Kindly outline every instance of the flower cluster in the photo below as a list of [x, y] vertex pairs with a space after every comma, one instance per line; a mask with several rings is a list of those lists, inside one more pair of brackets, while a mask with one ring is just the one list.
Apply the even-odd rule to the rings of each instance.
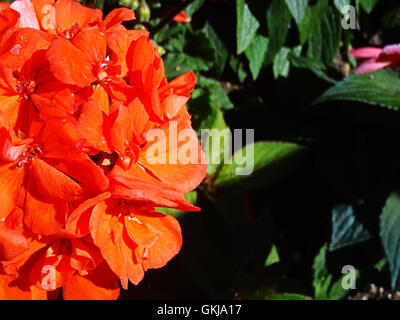
[[[200, 210], [185, 200], [184, 195], [198, 186], [207, 173], [204, 156], [197, 138], [174, 142], [168, 138], [172, 122], [176, 131], [192, 130], [190, 116], [185, 106], [195, 85], [195, 75], [189, 72], [169, 82], [164, 75], [163, 62], [145, 30], [127, 30], [121, 22], [135, 19], [134, 11], [126, 8], [116, 9], [103, 18], [101, 10], [88, 8], [73, 0], [18, 0], [10, 4], [0, 1], [0, 292], [0, 299], [46, 299], [58, 297], [61, 291], [64, 299], [117, 299], [120, 285], [127, 290], [128, 283], [139, 284], [147, 269], [162, 267], [179, 252], [183, 240], [179, 224], [173, 217], [156, 211], [158, 207], [195, 211]], [[186, 149], [197, 150], [197, 159], [188, 163], [154, 161], [162, 152], [167, 160], [184, 144]], [[165, 139], [147, 139], [154, 131], [164, 133]]]

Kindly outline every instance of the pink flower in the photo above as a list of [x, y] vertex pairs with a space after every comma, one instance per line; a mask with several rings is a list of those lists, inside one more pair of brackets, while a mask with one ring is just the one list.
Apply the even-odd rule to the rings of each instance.
[[371, 72], [379, 70], [384, 68], [395, 67], [400, 66], [400, 44], [391, 44], [393, 45], [388, 45], [383, 48], [371, 47], [366, 47], [355, 49], [349, 50], [349, 53], [357, 59], [361, 59], [366, 60], [360, 64], [356, 70], [358, 74]]

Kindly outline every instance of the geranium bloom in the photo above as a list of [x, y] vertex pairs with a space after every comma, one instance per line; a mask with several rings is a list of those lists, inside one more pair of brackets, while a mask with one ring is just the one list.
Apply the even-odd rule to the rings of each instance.
[[206, 175], [205, 157], [192, 126], [186, 106], [196, 81], [194, 74], [189, 72], [169, 82], [165, 77], [163, 61], [149, 38], [148, 31], [126, 29], [121, 23], [135, 18], [134, 12], [125, 8], [115, 9], [103, 19], [101, 10], [88, 8], [73, 0], [18, 0], [11, 4], [0, 2], [0, 180], [2, 208], [0, 212], [0, 299], [56, 299], [62, 287], [63, 299], [116, 299], [119, 294], [119, 280], [125, 289], [129, 281], [137, 285], [148, 269], [162, 267], [179, 252], [182, 240], [179, 224], [173, 217], [156, 212], [157, 207], [175, 208], [187, 211], [199, 211], [197, 207], [185, 200], [184, 193], [196, 188]]
[[356, 73], [366, 73], [376, 71], [385, 68], [392, 68], [400, 66], [400, 44], [394, 44], [392, 45], [388, 45], [383, 48], [367, 47], [352, 49], [348, 52], [352, 55], [357, 59], [361, 59], [366, 60], [357, 68]]

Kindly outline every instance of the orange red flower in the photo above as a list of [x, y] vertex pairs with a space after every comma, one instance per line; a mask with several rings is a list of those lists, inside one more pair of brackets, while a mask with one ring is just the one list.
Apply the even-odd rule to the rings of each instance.
[[191, 125], [190, 116], [185, 106], [197, 80], [191, 71], [170, 82], [165, 78], [163, 61], [149, 38], [148, 31], [126, 29], [121, 22], [135, 19], [134, 11], [124, 8], [116, 9], [103, 18], [101, 10], [88, 8], [73, 0], [18, 0], [10, 4], [0, 1], [0, 183], [2, 208], [0, 212], [0, 299], [56, 299], [61, 292], [64, 299], [116, 299], [119, 295], [119, 281], [125, 290], [130, 282], [138, 284], [148, 269], [162, 267], [179, 252], [182, 242], [180, 226], [173, 217], [156, 211], [157, 206], [191, 211], [200, 210], [184, 199], [184, 193], [195, 189], [206, 175], [205, 157]]

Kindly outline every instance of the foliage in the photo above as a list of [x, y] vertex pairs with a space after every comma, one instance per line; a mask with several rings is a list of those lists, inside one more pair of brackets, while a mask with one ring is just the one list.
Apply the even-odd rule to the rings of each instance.
[[[343, 290], [340, 285], [342, 265], [354, 265], [358, 271], [357, 290], [369, 283], [379, 283], [393, 289], [399, 289], [400, 250], [399, 223], [400, 205], [396, 190], [399, 179], [399, 153], [396, 144], [399, 138], [400, 81], [398, 70], [382, 70], [369, 74], [355, 74], [356, 61], [347, 53], [351, 48], [386, 45], [397, 41], [400, 24], [400, 7], [396, 0], [284, 0], [259, 1], [241, 0], [212, 1], [204, 0], [166, 2], [147, 0], [151, 13], [150, 23], [139, 19], [130, 28], [149, 28], [150, 36], [163, 53], [167, 77], [171, 79], [192, 69], [197, 77], [197, 86], [188, 104], [194, 125], [200, 138], [202, 129], [255, 128], [255, 143], [244, 147], [239, 153], [249, 148], [255, 152], [255, 170], [250, 176], [235, 175], [235, 164], [211, 164], [208, 169], [208, 176], [198, 190], [187, 198], [203, 209], [201, 213], [172, 212], [181, 222], [184, 238], [183, 249], [177, 260], [164, 269], [151, 274], [138, 287], [132, 288], [126, 297], [175, 298], [306, 299], [341, 299], [355, 292]], [[354, 5], [357, 13], [357, 29], [343, 29], [342, 7], [348, 4]], [[188, 23], [175, 23], [168, 15], [174, 8], [185, 10], [190, 19]], [[209, 140], [206, 145], [207, 159], [224, 158], [224, 152], [214, 150]], [[120, 4], [107, 0], [96, 4], [106, 12]]]

